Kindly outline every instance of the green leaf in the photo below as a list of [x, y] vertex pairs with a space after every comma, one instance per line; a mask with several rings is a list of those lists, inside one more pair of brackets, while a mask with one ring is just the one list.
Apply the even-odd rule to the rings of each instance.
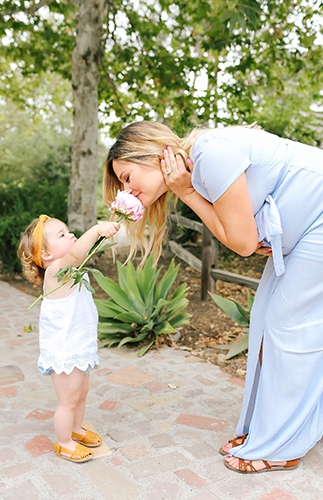
[[98, 331], [103, 334], [118, 333], [123, 334], [124, 332], [135, 331], [137, 330], [137, 328], [130, 325], [130, 324], [123, 323], [117, 324], [119, 323], [102, 323], [100, 322], [98, 326]]
[[152, 331], [155, 323], [153, 320], [150, 321], [140, 329], [140, 332], [148, 332]]
[[125, 312], [125, 309], [121, 307], [114, 303], [111, 299], [105, 300], [95, 299], [94, 301], [98, 311], [99, 316], [103, 318], [113, 318], [117, 315], [123, 312]]
[[139, 335], [136, 337], [126, 337], [119, 343], [118, 348], [119, 348], [125, 344], [127, 343], [131, 343], [140, 342], [146, 338], [148, 334], [149, 333], [146, 333]]
[[[170, 301], [166, 299], [178, 273], [179, 265], [175, 267], [173, 258], [168, 269], [158, 285], [161, 296], [156, 301], [156, 283], [161, 269], [152, 268], [153, 259], [151, 255], [145, 265], [143, 270], [139, 269], [135, 270], [131, 262], [123, 268], [118, 264], [119, 279], [122, 283], [124, 290], [110, 279], [98, 274], [94, 276], [101, 288], [112, 297], [107, 300], [100, 300], [95, 302], [99, 312], [100, 320], [99, 329], [100, 333], [99, 337], [108, 341], [118, 339], [118, 345], [122, 346], [130, 342], [139, 342], [152, 334], [152, 340], [142, 348], [139, 355], [143, 355], [155, 341], [156, 335], [176, 333], [174, 325], [178, 326], [187, 322], [190, 315], [180, 314], [188, 302], [186, 298], [187, 287], [184, 283], [174, 292]], [[168, 321], [173, 318], [172, 322]]]
[[143, 270], [139, 268], [137, 268], [136, 273], [136, 280], [137, 286], [143, 302], [145, 303], [145, 295], [143, 289]]
[[249, 315], [251, 310], [254, 300], [254, 298], [248, 289], [248, 307]]
[[156, 283], [161, 269], [157, 270], [152, 267], [153, 263], [153, 254], [151, 254], [146, 263], [143, 270], [142, 277], [142, 291], [145, 304], [146, 304], [147, 312], [148, 314], [152, 309], [153, 305], [155, 301], [156, 287]]
[[186, 296], [189, 289], [189, 288], [186, 283], [182, 283], [174, 292], [171, 298], [171, 300], [172, 300], [180, 296]]
[[239, 354], [248, 348], [249, 335], [243, 332], [239, 334], [238, 338], [234, 341], [229, 350], [229, 351], [226, 356], [225, 359], [229, 359]]
[[120, 306], [127, 310], [137, 309], [141, 313], [144, 315], [146, 311], [138, 302], [134, 303], [128, 296], [126, 292], [124, 291], [111, 279], [103, 276], [95, 275], [95, 278], [102, 289]]
[[103, 236], [101, 236], [94, 244], [88, 252], [87, 255], [90, 255], [93, 251], [94, 253], [96, 249], [100, 246], [101, 242], [105, 240], [106, 238]]
[[97, 275], [104, 276], [102, 272], [97, 269], [93, 268], [82, 267], [84, 268], [82, 269], [89, 273], [90, 271], [93, 275]]
[[128, 312], [124, 312], [116, 316], [115, 319], [119, 321], [124, 322], [140, 324], [146, 323], [147, 319], [146, 321], [141, 315], [134, 311], [130, 311]]
[[117, 261], [118, 275], [118, 280], [120, 288], [127, 293], [128, 293], [129, 287], [127, 281], [127, 272], [126, 267], [122, 265], [119, 261]]
[[151, 317], [153, 313], [154, 310], [155, 298], [156, 289], [154, 285], [150, 288], [151, 289], [147, 291], [145, 299], [147, 311], [147, 317]]
[[155, 341], [155, 336], [149, 343], [141, 348], [138, 352], [138, 356], [140, 357], [144, 355], [149, 349], [150, 349], [151, 345], [152, 347]]
[[130, 260], [127, 264], [127, 268], [126, 269], [128, 286], [131, 291], [135, 297], [142, 305], [142, 306], [146, 306], [139, 291], [139, 289], [137, 285], [136, 276], [135, 270], [132, 262]]
[[166, 299], [167, 298], [171, 288], [177, 276], [179, 268], [179, 265], [174, 268], [174, 259], [172, 259], [170, 266], [157, 287], [156, 294], [156, 298], [157, 302], [160, 298]]
[[152, 314], [150, 315], [151, 319], [156, 319], [162, 310], [164, 306], [168, 305], [170, 303], [166, 300], [161, 298], [162, 299], [159, 299], [157, 304]]
[[230, 344], [222, 345], [216, 345], [212, 346], [213, 349], [228, 350], [231, 348], [232, 344], [231, 342]]
[[[188, 299], [182, 298], [184, 299], [177, 300], [173, 303], [169, 303], [169, 305], [165, 308], [165, 312], [162, 314], [162, 318], [166, 320], [167, 319], [168, 320], [176, 315], [186, 307], [188, 303]], [[159, 320], [161, 319], [160, 317]]]
[[154, 257], [152, 253], [148, 258], [144, 266], [143, 270], [142, 279], [143, 289], [146, 290], [150, 283], [153, 278], [156, 271], [153, 267], [153, 259]]
[[179, 314], [170, 319], [169, 322], [175, 329], [184, 324], [189, 324], [189, 320], [191, 316], [190, 314], [186, 313], [182, 313], [180, 314]]
[[96, 292], [94, 288], [93, 288], [88, 280], [84, 278], [82, 278], [80, 283], [80, 287], [83, 284], [87, 290], [91, 292], [93, 295], [97, 293]]
[[74, 274], [73, 279], [74, 281], [72, 286], [74, 286], [80, 282], [82, 280], [83, 274], [84, 273], [80, 272], [76, 271], [78, 272], [72, 273]]
[[55, 277], [56, 277], [58, 282], [62, 281], [67, 275], [69, 273], [72, 271], [73, 267], [74, 266], [70, 265], [67, 266], [58, 270], [54, 276]]
[[244, 309], [239, 303], [234, 301], [236, 305], [237, 309], [238, 309], [242, 316], [245, 316], [247, 323], [248, 325], [250, 321], [250, 315], [249, 310]]
[[216, 304], [233, 319], [236, 323], [244, 325], [249, 323], [249, 321], [247, 312], [243, 310], [239, 304], [233, 300], [224, 298], [216, 294], [210, 294], [210, 295]]
[[120, 340], [119, 338], [112, 338], [107, 341], [103, 341], [99, 343], [98, 348], [106, 347], [110, 347], [115, 344], [118, 344]]
[[164, 321], [164, 322], [157, 326], [154, 330], [155, 335], [176, 333], [175, 332], [175, 328], [167, 321]]

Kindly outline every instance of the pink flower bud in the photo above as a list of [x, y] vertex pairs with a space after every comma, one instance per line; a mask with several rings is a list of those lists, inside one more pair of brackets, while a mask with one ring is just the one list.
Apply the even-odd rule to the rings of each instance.
[[123, 219], [126, 219], [127, 221], [136, 222], [142, 218], [145, 208], [139, 199], [126, 191], [122, 191], [118, 190], [117, 195], [115, 199], [111, 204], [110, 211], [118, 215]]

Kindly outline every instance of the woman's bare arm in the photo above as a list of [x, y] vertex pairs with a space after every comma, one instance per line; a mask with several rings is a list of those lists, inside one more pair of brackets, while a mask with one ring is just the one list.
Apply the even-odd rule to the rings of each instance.
[[[244, 173], [237, 179], [213, 205], [196, 192], [191, 183], [190, 175], [186, 170], [182, 157], [178, 155], [175, 157], [170, 149], [165, 154], [165, 159], [161, 167], [165, 181], [170, 189], [187, 205], [198, 215], [219, 241], [232, 250], [243, 256], [249, 256], [258, 248], [258, 234], [253, 212], [245, 175]], [[166, 175], [170, 170], [172, 170], [172, 174]]]

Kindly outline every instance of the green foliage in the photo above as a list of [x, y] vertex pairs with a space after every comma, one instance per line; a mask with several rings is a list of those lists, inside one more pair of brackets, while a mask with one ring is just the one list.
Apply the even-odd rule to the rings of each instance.
[[304, 2], [300, 0], [289, 0], [282, 2], [267, 2], [267, 14], [262, 13], [262, 26], [248, 38], [241, 32], [239, 36], [241, 40], [239, 54], [234, 54], [233, 63], [226, 66], [226, 80], [221, 87], [220, 93], [226, 100], [226, 123], [234, 124], [243, 121], [250, 123], [256, 121], [265, 129], [278, 135], [313, 145], [321, 146], [321, 137], [322, 117], [312, 109], [322, 107], [322, 67], [323, 47], [319, 37], [321, 29], [315, 20], [317, 15], [321, 17], [323, 5]]
[[240, 304], [235, 301], [231, 299], [227, 299], [216, 294], [210, 294], [210, 295], [214, 301], [224, 312], [230, 316], [233, 321], [241, 325], [245, 326], [242, 333], [240, 333], [237, 339], [231, 344], [224, 346], [218, 347], [224, 349], [229, 349], [225, 359], [230, 359], [248, 348], [250, 315], [251, 308], [253, 303], [253, 297], [248, 290], [248, 309], [244, 309]]
[[[320, 132], [317, 114], [312, 106], [322, 107], [323, 49], [320, 37], [323, 4], [296, 0], [232, 0], [228, 2], [224, 0], [179, 0], [175, 3], [171, 0], [141, 0], [140, 5], [132, 0], [116, 0], [106, 3], [107, 8], [102, 33], [102, 52], [100, 56], [101, 78], [99, 88], [100, 109], [110, 125], [110, 135], [114, 136], [124, 125], [138, 119], [154, 119], [164, 122], [181, 134], [187, 132], [192, 126], [259, 122], [266, 130], [311, 144], [320, 144]], [[33, 87], [33, 79], [50, 72], [58, 73], [65, 78], [70, 78], [72, 48], [75, 40], [77, 7], [70, 2], [52, 1], [39, 10], [38, 4], [21, 1], [3, 0], [0, 5], [0, 28], [7, 34], [0, 48], [0, 69], [3, 76], [0, 85], [0, 93], [28, 103], [27, 95]], [[23, 77], [23, 84], [16, 79], [17, 70]], [[11, 65], [13, 61], [18, 68], [13, 71]], [[203, 86], [196, 83], [202, 76]]]
[[27, 176], [32, 176], [41, 179], [50, 177], [50, 182], [54, 182], [63, 176], [68, 183], [70, 164], [70, 140], [72, 124], [72, 111], [65, 106], [71, 96], [66, 82], [56, 75], [51, 75], [51, 77], [43, 78], [35, 89], [29, 89], [33, 97], [29, 98], [30, 106], [24, 106], [20, 103], [15, 102], [15, 98], [0, 100], [0, 182], [5, 182], [10, 179], [18, 180]]
[[21, 267], [20, 262], [17, 256], [17, 250], [21, 235], [32, 220], [43, 213], [66, 222], [67, 218], [67, 205], [68, 183], [67, 179], [63, 177], [56, 179], [54, 183], [49, 175], [46, 179], [43, 174], [41, 178], [30, 176], [20, 181], [11, 179], [6, 182], [0, 182], [0, 258], [3, 270], [10, 273], [17, 272], [21, 272]]
[[111, 346], [116, 344], [120, 347], [127, 343], [134, 343], [145, 342], [137, 354], [143, 356], [155, 342], [158, 336], [173, 334], [180, 325], [187, 324], [190, 315], [182, 312], [189, 302], [186, 298], [188, 288], [186, 284], [181, 284], [169, 298], [171, 288], [177, 276], [179, 265], [175, 267], [173, 259], [168, 269], [157, 285], [157, 282], [161, 269], [152, 268], [153, 260], [152, 254], [147, 261], [143, 269], [138, 268], [136, 272], [130, 260], [125, 267], [118, 262], [118, 277], [119, 285], [97, 271], [94, 276], [99, 285], [111, 297], [106, 300], [95, 300], [99, 315], [99, 337], [102, 341], [101, 346]]
[[[60, 268], [58, 272], [54, 276], [59, 284], [56, 288], [47, 293], [40, 295], [31, 305], [28, 309], [30, 309], [40, 300], [56, 291], [72, 280], [74, 280], [70, 287], [71, 288], [78, 285], [80, 291], [83, 284], [87, 290], [94, 294], [96, 293], [94, 289], [91, 285], [89, 281], [84, 277], [85, 274], [92, 273], [93, 274], [98, 273], [102, 274], [98, 270], [86, 267], [84, 266], [88, 261], [100, 248], [106, 240], [106, 238], [101, 236], [91, 248], [88, 252], [86, 257], [82, 263], [76, 268], [71, 265], [65, 266], [64, 268]], [[112, 247], [115, 244], [113, 243], [105, 245], [105, 249]]]
[[[51, 75], [43, 80], [34, 90], [30, 105], [26, 107], [20, 105], [13, 99], [0, 100], [0, 254], [1, 266], [4, 271], [12, 273], [21, 271], [21, 266], [16, 254], [21, 235], [29, 223], [43, 212], [66, 222], [67, 218], [67, 201], [70, 172], [70, 135], [72, 116], [71, 111], [66, 108], [65, 103], [68, 99], [69, 95], [66, 84], [61, 77]], [[19, 76], [19, 84], [23, 81]]]
[[[74, 45], [77, 7], [69, 2], [61, 2], [54, 0], [48, 2], [30, 3], [20, 0], [13, 2], [9, 0], [3, 0], [0, 6], [1, 10], [0, 21], [0, 31], [6, 34], [7, 40], [3, 41], [1, 53], [6, 59], [16, 61], [21, 69], [25, 77], [47, 71], [59, 73], [65, 78], [69, 78], [71, 70], [71, 54]], [[38, 8], [45, 4], [50, 4], [48, 8]]]

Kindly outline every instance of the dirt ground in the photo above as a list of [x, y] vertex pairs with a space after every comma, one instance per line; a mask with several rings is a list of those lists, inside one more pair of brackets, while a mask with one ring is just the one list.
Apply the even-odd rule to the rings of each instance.
[[[224, 359], [228, 351], [220, 347], [231, 343], [241, 331], [241, 327], [232, 321], [211, 299], [203, 303], [200, 298], [200, 274], [185, 263], [176, 258], [175, 263], [181, 263], [178, 275], [175, 284], [175, 288], [185, 281], [190, 288], [188, 294], [189, 304], [185, 311], [191, 314], [190, 323], [182, 327], [179, 339], [173, 343], [174, 348], [189, 350], [192, 355], [200, 357], [207, 361], [220, 366], [225, 371], [236, 377], [244, 379], [246, 371], [247, 353], [242, 353], [228, 360]], [[219, 253], [219, 268], [260, 279], [266, 259], [258, 255], [254, 255], [248, 258], [242, 258], [222, 247]], [[247, 307], [247, 288], [232, 284], [223, 282], [219, 280], [216, 284], [216, 292], [224, 297], [233, 299], [240, 303], [243, 307]], [[113, 263], [111, 251], [107, 251], [95, 257], [92, 265], [114, 280], [118, 283], [117, 266]], [[20, 275], [11, 276], [4, 274], [0, 274], [0, 279], [8, 282], [15, 287], [35, 297], [39, 296], [42, 292], [42, 287], [30, 284]], [[166, 271], [171, 258], [161, 257], [158, 265], [163, 267], [161, 275]], [[91, 282], [96, 290], [96, 298], [107, 298], [106, 294], [100, 289], [92, 278]], [[126, 258], [126, 250], [117, 252], [117, 260], [124, 262]], [[197, 255], [199, 251], [199, 246], [191, 244], [189, 250]]]

